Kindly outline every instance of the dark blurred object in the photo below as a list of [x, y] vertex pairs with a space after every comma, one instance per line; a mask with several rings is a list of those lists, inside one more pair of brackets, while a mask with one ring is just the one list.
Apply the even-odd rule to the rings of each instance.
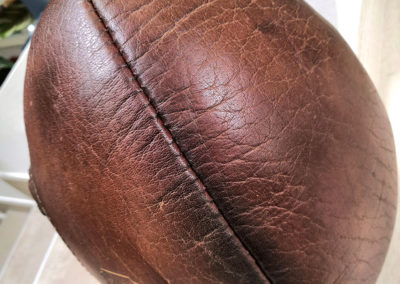
[[47, 5], [49, 1], [50, 0], [23, 0], [22, 2], [24, 3], [31, 13], [35, 19], [38, 18]]
[[13, 66], [13, 62], [4, 58], [0, 56], [0, 69], [12, 68], [11, 67]]
[[34, 30], [34, 19], [29, 10], [21, 0], [7, 0], [1, 1], [0, 8], [0, 87], [13, 65], [13, 63], [18, 57], [20, 53], [27, 41], [31, 33], [30, 30]]
[[26, 7], [20, 0], [15, 1], [7, 1], [2, 5], [0, 7], [0, 38], [5, 38], [11, 35], [16, 32], [20, 31], [24, 29], [34, 21], [29, 11]]
[[1, 85], [7, 76], [8, 73], [11, 69], [14, 63], [0, 56], [0, 85]]

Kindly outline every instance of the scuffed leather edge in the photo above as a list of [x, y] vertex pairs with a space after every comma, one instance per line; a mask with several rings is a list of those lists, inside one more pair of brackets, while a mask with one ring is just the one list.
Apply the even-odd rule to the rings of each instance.
[[36, 202], [41, 213], [49, 218], [42, 202], [39, 195], [37, 186], [31, 169], [29, 169], [29, 189], [32, 195], [32, 196]]
[[[46, 216], [50, 223], [53, 224], [52, 220], [51, 220], [50, 216], [48, 216], [45, 208], [39, 194], [37, 185], [36, 184], [34, 177], [32, 173], [32, 169], [30, 167], [29, 172], [29, 189], [32, 195], [32, 196], [36, 202], [41, 213], [45, 216]], [[98, 278], [96, 276], [80, 259], [74, 252], [66, 241], [65, 241], [63, 237], [59, 232], [57, 228], [53, 225], [53, 227], [60, 238], [67, 247], [70, 252], [74, 255], [75, 259], [77, 259], [81, 266], [96, 279], [102, 281]]]

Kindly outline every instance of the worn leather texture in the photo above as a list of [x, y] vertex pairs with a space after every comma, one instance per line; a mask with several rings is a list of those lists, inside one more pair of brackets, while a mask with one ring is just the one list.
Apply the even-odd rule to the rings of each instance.
[[301, 0], [213, 0], [117, 0], [111, 1], [53, 0], [43, 15], [32, 40], [25, 85], [25, 118], [31, 158], [31, 191], [38, 203], [77, 258], [103, 283], [374, 283], [381, 269], [391, 237], [396, 209], [396, 167], [392, 133], [384, 108], [368, 76], [348, 46], [333, 28]]

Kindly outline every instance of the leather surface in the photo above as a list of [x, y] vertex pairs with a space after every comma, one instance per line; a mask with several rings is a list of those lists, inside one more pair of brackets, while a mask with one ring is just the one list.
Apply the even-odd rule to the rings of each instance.
[[38, 203], [73, 252], [100, 281], [111, 283], [373, 283], [379, 274], [391, 236], [396, 208], [396, 171], [393, 138], [385, 111], [368, 76], [346, 44], [333, 28], [302, 1], [284, 0], [245, 1], [153, 0], [78, 1], [53, 0], [42, 17], [32, 42], [25, 85], [25, 118], [31, 157], [31, 190]]

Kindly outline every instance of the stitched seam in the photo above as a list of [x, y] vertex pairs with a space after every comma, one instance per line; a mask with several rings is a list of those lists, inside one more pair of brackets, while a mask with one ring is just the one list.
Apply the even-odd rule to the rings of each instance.
[[133, 71], [120, 48], [118, 43], [114, 39], [111, 33], [98, 9], [93, 2], [93, 0], [87, 0], [92, 6], [95, 13], [104, 27], [106, 32], [109, 36], [116, 49], [129, 70], [140, 89], [141, 93], [145, 99], [147, 106], [153, 111], [157, 126], [165, 137], [171, 149], [178, 154], [177, 157], [179, 157], [185, 166], [186, 170], [196, 181], [206, 196], [212, 203], [219, 216], [221, 216], [231, 234], [239, 243], [250, 258], [254, 261], [254, 265], [261, 275], [265, 277], [271, 284], [273, 284], [271, 277], [265, 272], [255, 256], [250, 251], [238, 235], [231, 226], [220, 209], [219, 208], [203, 183], [185, 155], [176, 142], [171, 132], [167, 127], [151, 101], [150, 96], [146, 88], [141, 85], [137, 74]]

